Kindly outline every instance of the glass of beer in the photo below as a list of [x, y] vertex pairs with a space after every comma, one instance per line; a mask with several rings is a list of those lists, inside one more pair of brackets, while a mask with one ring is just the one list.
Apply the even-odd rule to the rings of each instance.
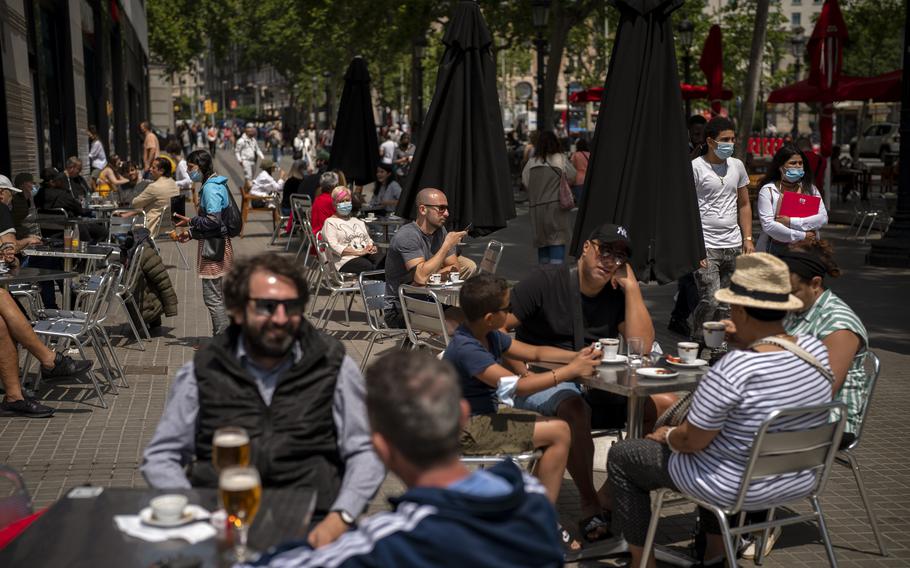
[[250, 439], [246, 430], [239, 427], [224, 427], [216, 430], [213, 436], [213, 464], [218, 473], [231, 466], [246, 466], [250, 464]]
[[228, 516], [228, 525], [234, 536], [234, 548], [233, 552], [234, 560], [240, 562], [252, 559], [251, 551], [247, 548], [247, 539], [249, 527], [252, 523], [260, 506], [262, 489], [259, 473], [255, 467], [245, 466], [232, 466], [222, 470], [219, 477], [219, 492], [221, 503]]

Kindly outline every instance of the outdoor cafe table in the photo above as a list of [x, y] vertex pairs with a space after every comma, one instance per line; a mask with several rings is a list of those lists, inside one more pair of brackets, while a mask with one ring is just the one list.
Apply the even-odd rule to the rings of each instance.
[[18, 267], [0, 275], [0, 287], [4, 287], [14, 284], [21, 284], [70, 279], [78, 276], [78, 273], [70, 271], [63, 271], [56, 269], [51, 269], [32, 267]]
[[385, 217], [378, 217], [374, 219], [368, 219], [366, 218], [362, 219], [366, 225], [375, 225], [383, 227], [385, 242], [389, 242], [389, 227], [394, 226], [400, 226], [409, 222], [407, 219], [395, 216], [387, 216]]
[[112, 203], [101, 203], [99, 204], [92, 204], [88, 205], [88, 209], [94, 212], [102, 218], [106, 218], [110, 217], [113, 211], [120, 208], [120, 206], [116, 204]]
[[[22, 254], [29, 256], [62, 258], [64, 262], [63, 270], [66, 272], [72, 272], [73, 259], [102, 260], [107, 259], [116, 248], [112, 246], [94, 245], [87, 245], [84, 250], [76, 249], [67, 250], [62, 247], [39, 246], [27, 248], [22, 250]], [[71, 305], [70, 301], [71, 295], [71, 291], [69, 286], [64, 286], [63, 291], [63, 304], [68, 310]]]
[[[192, 545], [182, 540], [170, 540], [162, 542], [149, 542], [126, 535], [116, 527], [114, 515], [137, 515], [155, 496], [166, 493], [179, 493], [187, 495], [191, 504], [198, 504], [212, 513], [219, 508], [218, 492], [214, 489], [167, 490], [120, 488], [82, 488], [76, 492], [101, 491], [97, 496], [73, 497], [72, 490], [54, 504], [19, 536], [0, 552], [0, 567], [29, 566], [46, 568], [63, 567], [149, 567], [166, 560], [199, 560], [184, 566], [216, 567], [230, 565], [225, 554], [230, 548], [222, 533]], [[262, 502], [249, 533], [249, 547], [258, 553], [286, 541], [300, 539], [306, 535], [316, 494], [312, 489], [265, 489], [262, 493]]]
[[427, 290], [432, 291], [441, 303], [449, 306], [460, 307], [459, 296], [463, 281], [455, 283], [438, 284], [438, 285], [429, 284], [426, 286]]

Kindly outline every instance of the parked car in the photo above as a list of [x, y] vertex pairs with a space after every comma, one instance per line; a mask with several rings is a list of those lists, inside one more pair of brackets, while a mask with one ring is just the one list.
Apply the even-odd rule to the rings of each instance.
[[867, 127], [862, 138], [858, 140], [855, 136], [850, 143], [851, 153], [856, 151], [858, 156], [875, 156], [884, 160], [885, 155], [899, 153], [899, 145], [900, 141], [899, 130], [899, 125], [895, 123], [873, 123]]

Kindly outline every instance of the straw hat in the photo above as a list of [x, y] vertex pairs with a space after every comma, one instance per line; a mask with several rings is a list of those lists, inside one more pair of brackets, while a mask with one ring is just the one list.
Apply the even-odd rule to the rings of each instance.
[[778, 258], [768, 253], [754, 253], [737, 257], [735, 270], [732, 276], [730, 287], [721, 289], [714, 294], [718, 301], [730, 304], [759, 308], [789, 311], [803, 308], [803, 302], [790, 293], [791, 287], [788, 265]]

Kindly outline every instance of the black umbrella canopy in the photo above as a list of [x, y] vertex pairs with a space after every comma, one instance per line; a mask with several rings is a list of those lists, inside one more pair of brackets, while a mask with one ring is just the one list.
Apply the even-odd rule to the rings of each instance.
[[353, 180], [360, 186], [374, 181], [379, 158], [378, 141], [370, 90], [370, 77], [366, 61], [360, 56], [356, 56], [352, 60], [344, 77], [345, 82], [339, 105], [335, 133], [329, 161], [329, 168], [343, 171], [348, 180]]
[[633, 247], [632, 266], [639, 279], [666, 283], [692, 271], [705, 256], [705, 251], [691, 165], [687, 155], [687, 136], [676, 62], [670, 14], [683, 4], [683, 0], [613, 0], [621, 14], [593, 141], [591, 158], [586, 177], [584, 195], [574, 229], [572, 249], [577, 254], [584, 241], [595, 227], [606, 222], [626, 226]]
[[506, 148], [496, 81], [496, 65], [490, 50], [492, 39], [479, 7], [472, 1], [462, 1], [456, 6], [443, 39], [446, 48], [438, 70], [436, 89], [418, 143], [410, 174], [398, 205], [398, 215], [414, 218], [416, 196], [420, 189], [431, 187], [441, 189], [447, 196], [450, 211], [449, 226], [460, 229], [473, 222], [475, 233], [487, 233], [505, 227], [507, 220], [515, 216]]

